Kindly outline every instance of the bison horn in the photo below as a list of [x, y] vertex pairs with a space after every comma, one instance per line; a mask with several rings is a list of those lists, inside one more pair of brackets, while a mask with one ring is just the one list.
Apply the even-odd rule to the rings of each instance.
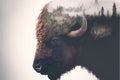
[[82, 17], [82, 25], [81, 26], [78, 30], [72, 31], [67, 35], [73, 38], [76, 37], [80, 37], [81, 36], [86, 32], [87, 28], [87, 21], [85, 17]]

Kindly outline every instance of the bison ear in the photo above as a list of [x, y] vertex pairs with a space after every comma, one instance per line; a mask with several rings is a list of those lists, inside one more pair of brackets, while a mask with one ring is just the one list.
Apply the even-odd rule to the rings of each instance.
[[87, 21], [85, 17], [83, 15], [82, 19], [82, 23], [81, 26], [78, 30], [72, 31], [68, 34], [68, 36], [73, 38], [78, 37], [80, 37], [86, 32], [87, 28]]

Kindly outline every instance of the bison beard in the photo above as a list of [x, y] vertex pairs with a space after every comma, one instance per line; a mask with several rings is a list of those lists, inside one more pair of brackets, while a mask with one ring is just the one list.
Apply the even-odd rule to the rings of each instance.
[[[47, 4], [43, 9], [39, 17], [38, 18], [38, 22], [36, 30], [37, 31], [36, 36], [37, 34], [37, 46], [36, 53], [33, 65], [33, 68], [38, 72], [42, 74], [47, 75], [50, 79], [51, 80], [56, 80], [64, 73], [65, 73], [73, 68], [77, 65], [80, 65], [87, 68], [88, 70], [93, 72], [100, 80], [118, 80], [118, 57], [119, 53], [118, 44], [119, 39], [118, 38], [118, 33], [116, 36], [117, 31], [113, 31], [115, 32], [101, 37], [97, 34], [97, 39], [94, 35], [94, 30], [92, 33], [91, 31], [95, 29], [96, 31], [97, 27], [96, 26], [90, 23], [89, 24], [89, 20], [87, 20], [88, 24], [88, 26], [86, 22], [86, 18], [82, 16], [78, 16], [74, 18], [72, 16], [72, 18], [68, 15], [60, 15], [61, 18], [63, 16], [65, 20], [65, 22], [57, 23], [58, 22], [51, 17], [55, 13], [49, 13], [47, 10]], [[105, 27], [107, 26], [109, 26], [106, 24], [106, 26], [102, 24], [103, 28], [104, 29], [112, 29], [111, 27]], [[86, 25], [88, 28], [88, 29], [85, 27]], [[79, 30], [82, 29], [81, 31]]]

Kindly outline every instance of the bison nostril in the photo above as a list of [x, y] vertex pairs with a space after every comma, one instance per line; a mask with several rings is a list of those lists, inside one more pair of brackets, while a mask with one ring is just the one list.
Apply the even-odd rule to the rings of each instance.
[[40, 64], [35, 64], [37, 65], [33, 66], [36, 71], [39, 72], [41, 71], [42, 67]]
[[41, 71], [42, 67], [43, 66], [38, 66], [40, 67], [36, 67], [36, 71], [39, 72]]

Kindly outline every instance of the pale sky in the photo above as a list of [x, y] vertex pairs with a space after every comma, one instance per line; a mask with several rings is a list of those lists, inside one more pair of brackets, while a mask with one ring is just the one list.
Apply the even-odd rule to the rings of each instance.
[[98, 0], [98, 4], [95, 5], [95, 0], [74, 0], [76, 1], [72, 0], [64, 0], [66, 1], [62, 0], [55, 0], [51, 2], [48, 8], [48, 11], [51, 12], [55, 9], [57, 9], [58, 6], [61, 6], [66, 9], [70, 7], [75, 8], [73, 9], [77, 8], [75, 9], [80, 8], [82, 9], [78, 12], [72, 11], [67, 11], [65, 10], [61, 13], [65, 14], [66, 14], [66, 13], [70, 15], [70, 16], [83, 15], [84, 10], [85, 12], [85, 14], [88, 15], [92, 15], [96, 14], [99, 15], [99, 11], [101, 11], [101, 8], [104, 7], [104, 14], [107, 14], [108, 9], [109, 10], [109, 14], [112, 15], [112, 9], [113, 3], [116, 3], [117, 8], [117, 12], [120, 13], [120, 3], [116, 0]]
[[[37, 73], [33, 70], [32, 65], [35, 53], [36, 45], [35, 28], [37, 20], [37, 18], [41, 10], [45, 4], [51, 0], [13, 0], [2, 0], [2, 2], [0, 6], [1, 11], [2, 27], [0, 25], [0, 35], [2, 38], [0, 42], [0, 44], [3, 44], [0, 47], [0, 80], [50, 80], [45, 76], [41, 75]], [[81, 70], [81, 74], [84, 74], [84, 76], [82, 75], [77, 75], [83, 80], [88, 80], [86, 77], [91, 75], [84, 69], [84, 70], [79, 69]], [[92, 80], [96, 80], [94, 77], [93, 79], [89, 79]], [[118, 0], [119, 1], [120, 3], [120, 0]]]

